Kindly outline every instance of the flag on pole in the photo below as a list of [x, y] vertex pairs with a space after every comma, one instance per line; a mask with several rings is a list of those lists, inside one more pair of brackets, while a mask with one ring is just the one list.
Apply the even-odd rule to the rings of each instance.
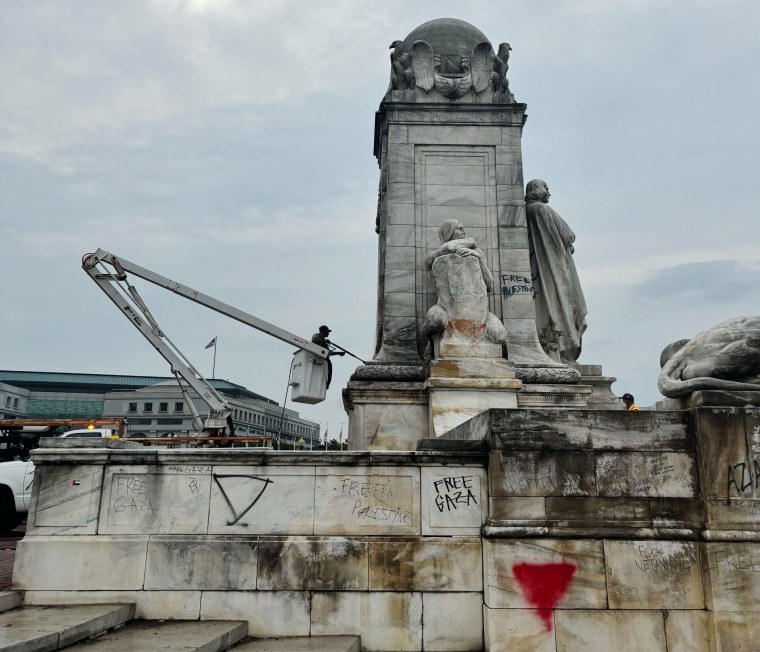
[[205, 347], [205, 349], [211, 348], [216, 346], [216, 342], [217, 338], [216, 335]]

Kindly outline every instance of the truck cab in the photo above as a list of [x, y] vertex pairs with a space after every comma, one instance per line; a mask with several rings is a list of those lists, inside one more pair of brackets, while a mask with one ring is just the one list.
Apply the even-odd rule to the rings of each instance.
[[91, 428], [71, 430], [60, 435], [60, 438], [73, 437], [82, 438], [80, 437], [105, 438], [119, 439], [119, 434], [118, 429], [114, 428], [102, 427], [100, 428]]

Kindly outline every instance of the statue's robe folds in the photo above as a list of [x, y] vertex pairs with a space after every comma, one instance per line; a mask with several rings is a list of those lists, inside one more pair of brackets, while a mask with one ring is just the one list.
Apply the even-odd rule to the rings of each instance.
[[557, 212], [543, 201], [527, 202], [526, 213], [529, 233], [530, 263], [535, 292], [536, 322], [539, 332], [552, 318], [556, 330], [563, 332], [558, 345], [562, 362], [575, 362], [581, 354], [582, 336], [587, 327], [587, 307], [570, 248], [575, 239], [574, 233]]
[[485, 338], [490, 342], [501, 343], [506, 342], [506, 331], [500, 319], [488, 311], [488, 292], [478, 260], [473, 256], [464, 257], [454, 254], [448, 254], [437, 257], [431, 267], [438, 297], [437, 303], [429, 310], [425, 319], [424, 328], [428, 337], [441, 333], [446, 341], [466, 343], [473, 346]]

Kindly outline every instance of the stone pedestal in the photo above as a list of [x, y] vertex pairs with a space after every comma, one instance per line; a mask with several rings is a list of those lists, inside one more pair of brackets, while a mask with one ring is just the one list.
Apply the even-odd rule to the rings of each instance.
[[501, 345], [481, 343], [477, 346], [468, 346], [461, 344], [444, 344], [438, 347], [443, 354], [459, 353], [468, 357], [443, 357], [430, 362], [430, 376], [424, 385], [429, 390], [429, 422], [430, 436], [439, 437], [458, 425], [491, 408], [513, 408], [518, 406], [517, 393], [523, 384], [515, 378], [513, 365], [505, 359], [494, 357], [475, 357], [479, 354], [486, 355], [500, 353]]
[[422, 382], [354, 381], [350, 381], [343, 391], [343, 403], [349, 417], [348, 450], [384, 450], [407, 451], [415, 450], [419, 440], [429, 436], [428, 394]]
[[576, 364], [575, 367], [581, 374], [580, 384], [590, 386], [592, 391], [586, 402], [586, 407], [591, 409], [612, 410], [621, 410], [625, 409], [620, 398], [612, 391], [611, 385], [617, 380], [615, 377], [605, 376], [601, 365], [583, 364]]

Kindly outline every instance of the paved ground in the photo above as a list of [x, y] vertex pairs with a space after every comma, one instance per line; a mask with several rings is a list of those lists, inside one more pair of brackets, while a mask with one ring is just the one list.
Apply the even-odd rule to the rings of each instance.
[[16, 545], [17, 541], [21, 539], [25, 533], [26, 523], [24, 520], [9, 536], [0, 537], [0, 590], [7, 589], [11, 584]]

